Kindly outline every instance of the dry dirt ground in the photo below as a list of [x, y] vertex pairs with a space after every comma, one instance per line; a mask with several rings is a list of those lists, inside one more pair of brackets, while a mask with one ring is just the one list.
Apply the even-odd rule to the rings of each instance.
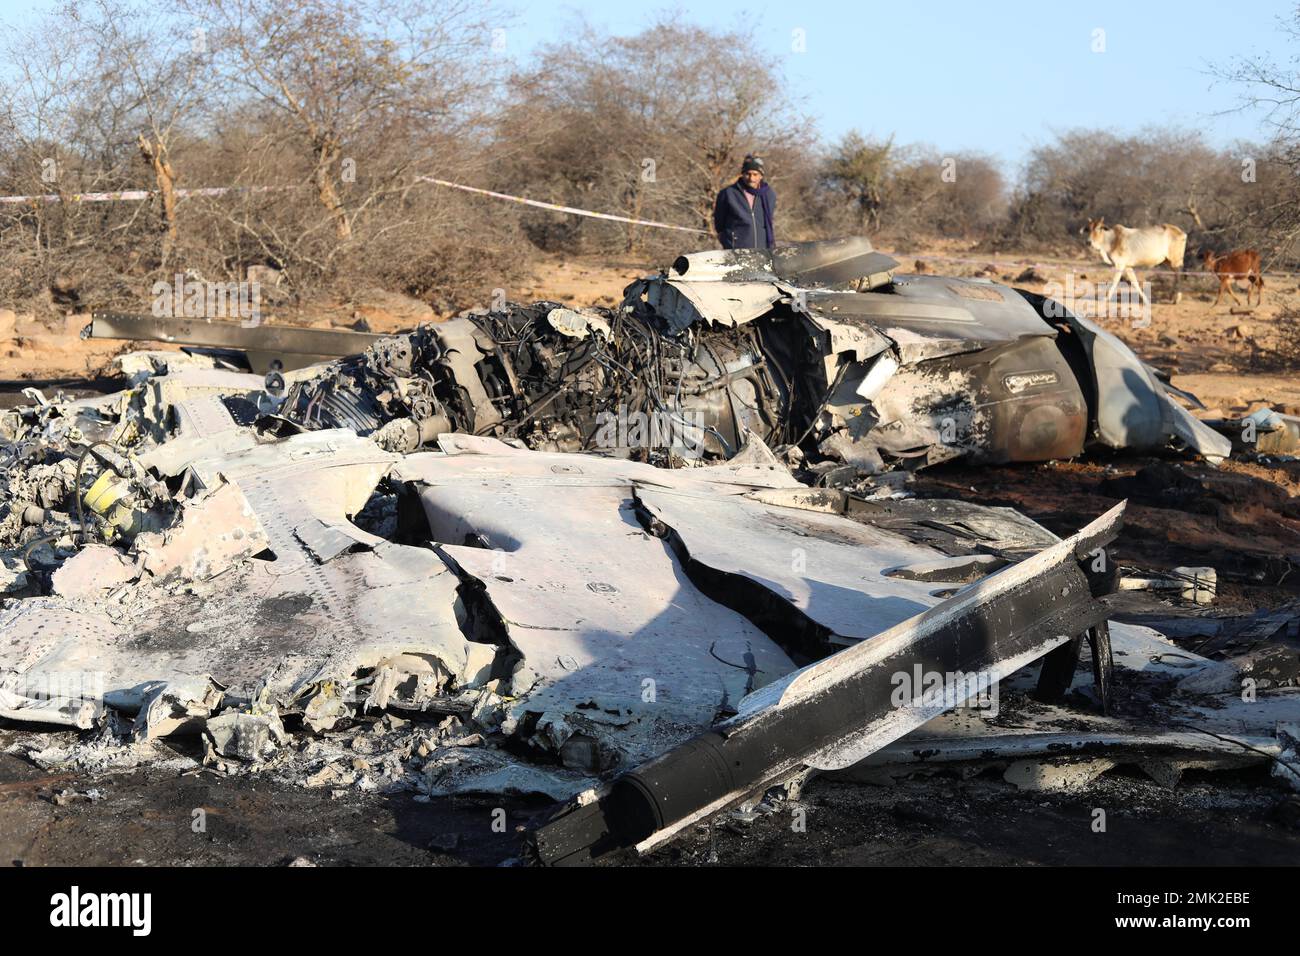
[[[967, 779], [948, 774], [887, 787], [824, 779], [810, 782], [797, 802], [751, 820], [728, 815], [695, 829], [642, 863], [650, 865], [1287, 865], [1300, 860], [1300, 800], [1279, 793], [1262, 771], [1205, 775], [1191, 771], [1172, 792], [1135, 773], [1111, 772], [1077, 795], [1020, 792], [995, 774]], [[420, 804], [409, 795], [379, 796], [349, 793], [341, 798], [248, 777], [181, 777], [154, 769], [90, 780], [53, 778], [13, 756], [0, 755], [0, 864], [12, 866], [74, 865], [94, 866], [331, 865], [498, 865], [524, 862], [520, 829], [545, 817], [547, 803], [506, 798], [451, 798]], [[68, 787], [102, 794], [95, 802], [82, 799], [59, 806], [58, 795]], [[1093, 831], [1094, 809], [1106, 810], [1106, 832]], [[492, 825], [497, 807], [506, 811], [504, 832]], [[204, 810], [204, 830], [196, 833], [194, 810]], [[12, 734], [0, 731], [0, 748]]]
[[[1232, 772], [1189, 772], [1175, 791], [1137, 774], [1113, 770], [1079, 794], [1019, 792], [995, 772], [966, 779], [948, 773], [887, 788], [819, 778], [806, 786], [797, 804], [750, 819], [727, 815], [688, 834], [646, 863], [687, 865], [740, 864], [1293, 864], [1300, 859], [1300, 800], [1269, 780], [1266, 767]], [[434, 801], [306, 790], [256, 777], [189, 776], [154, 768], [96, 778], [51, 776], [17, 757], [0, 753], [0, 862], [12, 864], [165, 865], [286, 864], [295, 860], [325, 865], [500, 864], [520, 859], [520, 830], [549, 812], [545, 801], [464, 798]], [[1196, 564], [1219, 568], [1219, 607], [1246, 612], [1300, 598], [1300, 489], [1300, 463], [1229, 463], [1217, 470], [1177, 459], [1093, 454], [1083, 461], [988, 468], [950, 465], [918, 474], [913, 490], [921, 496], [976, 496], [982, 503], [1013, 505], [1058, 533], [1070, 533], [1123, 497], [1130, 500], [1125, 531], [1114, 547], [1120, 563], [1149, 570]], [[1300, 314], [1300, 291], [1294, 278], [1269, 276], [1263, 306], [1241, 316], [1213, 305], [1211, 280], [1184, 276], [1181, 301], [1174, 306], [1160, 281], [1150, 329], [1116, 317], [1103, 323], [1152, 363], [1173, 372], [1173, 383], [1200, 395], [1210, 416], [1242, 414], [1265, 405], [1300, 414], [1300, 338], [1291, 314]], [[112, 388], [116, 383], [100, 380], [113, 356], [137, 346], [77, 339], [85, 315], [48, 324], [7, 316], [0, 306], [0, 404], [13, 404], [21, 387]], [[512, 300], [552, 299], [571, 304], [615, 305], [627, 283], [656, 264], [567, 261], [541, 265], [521, 288], [506, 290]], [[951, 242], [899, 256], [909, 271], [919, 254], [971, 260], [928, 263], [938, 273], [986, 275], [1042, 292], [1051, 281], [1109, 279], [1101, 265], [1071, 266], [1026, 256], [986, 256]], [[347, 325], [363, 318], [374, 331], [394, 331], [434, 316], [418, 304], [376, 292], [353, 303], [269, 318], [301, 325]], [[1107, 810], [1108, 830], [1097, 834], [1091, 825], [1094, 808]], [[59, 798], [67, 790], [100, 792], [96, 800]], [[0, 752], [22, 728], [0, 726]], [[505, 832], [491, 826], [498, 806], [507, 812]], [[194, 810], [206, 811], [206, 831], [194, 832]], [[1032, 263], [1040, 280], [1015, 280]], [[794, 827], [794, 810], [802, 811], [803, 830]]]

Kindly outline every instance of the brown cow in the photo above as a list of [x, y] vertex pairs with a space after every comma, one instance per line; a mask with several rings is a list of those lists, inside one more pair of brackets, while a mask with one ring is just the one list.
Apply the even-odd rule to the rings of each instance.
[[1244, 278], [1248, 284], [1246, 292], [1246, 305], [1250, 306], [1250, 295], [1253, 288], [1256, 292], [1256, 306], [1261, 305], [1263, 284], [1260, 254], [1254, 250], [1248, 249], [1235, 251], [1219, 256], [1208, 250], [1202, 252], [1201, 259], [1206, 269], [1216, 274], [1220, 283], [1214, 306], [1218, 306], [1225, 288], [1235, 304], [1241, 305], [1234, 292], [1235, 279]]

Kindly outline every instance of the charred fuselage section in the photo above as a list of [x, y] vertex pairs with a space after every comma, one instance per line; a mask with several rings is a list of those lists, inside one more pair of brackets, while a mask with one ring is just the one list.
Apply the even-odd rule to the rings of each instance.
[[894, 276], [895, 261], [874, 251], [864, 238], [777, 249], [705, 252], [680, 257], [667, 272], [632, 283], [619, 309], [572, 309], [553, 302], [505, 306], [419, 327], [410, 334], [386, 338], [291, 387], [279, 416], [301, 429], [347, 427], [396, 452], [410, 451], [449, 431], [493, 436], [547, 451], [599, 450], [645, 460], [730, 458], [753, 436], [831, 484], [900, 467], [915, 468], [959, 457], [993, 463], [1071, 458], [1091, 443], [1148, 450], [1176, 443], [1212, 457], [1227, 455], [1226, 443], [1175, 403], [1157, 376], [1117, 339], [1054, 302], [987, 281], [931, 276]]

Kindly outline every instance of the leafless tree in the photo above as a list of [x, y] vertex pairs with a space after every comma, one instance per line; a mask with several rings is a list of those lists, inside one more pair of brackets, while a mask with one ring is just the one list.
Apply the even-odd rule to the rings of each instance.
[[885, 192], [893, 160], [891, 153], [894, 147], [892, 136], [882, 141], [866, 139], [859, 131], [853, 130], [846, 134], [831, 151], [824, 161], [822, 180], [827, 189], [840, 193], [855, 210], [859, 226], [874, 232], [878, 230]]
[[[352, 240], [357, 220], [381, 195], [401, 189], [405, 173], [432, 158], [431, 146], [440, 137], [453, 137], [464, 123], [461, 112], [491, 72], [490, 28], [467, 0], [179, 0], [180, 9], [193, 18], [213, 46], [213, 63], [231, 95], [247, 94], [253, 107], [264, 112], [308, 156], [311, 186], [338, 240]], [[371, 189], [350, 203], [343, 194], [343, 183], [356, 182], [357, 166], [369, 163]]]
[[1251, 184], [1266, 187], [1255, 190], [1249, 213], [1251, 232], [1265, 236], [1271, 247], [1265, 256], [1265, 269], [1273, 261], [1294, 259], [1296, 243], [1300, 238], [1300, 73], [1297, 69], [1297, 53], [1300, 49], [1300, 4], [1287, 16], [1278, 18], [1279, 35], [1292, 52], [1286, 62], [1280, 63], [1274, 56], [1261, 54], [1237, 58], [1213, 69], [1219, 78], [1235, 84], [1240, 90], [1242, 109], [1263, 112], [1264, 121], [1273, 129], [1273, 140], [1259, 151], [1260, 156], [1244, 156], [1252, 168]]
[[137, 140], [142, 131], [158, 132], [165, 148], [179, 73], [160, 60], [146, 42], [131, 11], [104, 0], [87, 6], [68, 4], [39, 19], [30, 28], [7, 31], [4, 42], [5, 57], [13, 66], [2, 109], [9, 132], [4, 156], [8, 189], [26, 195], [56, 197], [20, 205], [6, 204], [0, 247], [5, 269], [0, 284], [13, 295], [36, 294], [38, 286], [81, 287], [88, 283], [125, 292], [120, 273], [140, 264], [144, 252], [129, 239], [147, 205], [73, 202], [75, 194], [138, 187]]
[[[692, 226], [711, 232], [711, 215], [716, 192], [738, 173], [743, 156], [752, 151], [768, 157], [771, 181], [779, 189], [785, 171], [779, 160], [794, 146], [812, 141], [811, 121], [799, 112], [776, 68], [747, 33], [714, 33], [666, 16], [633, 37], [610, 37], [585, 28], [572, 40], [541, 51], [536, 63], [511, 81], [514, 92], [497, 131], [501, 175], [516, 188], [527, 188], [566, 204], [593, 204], [629, 216]], [[654, 249], [682, 248], [684, 236], [598, 222], [562, 222], [546, 216], [531, 216], [532, 229], [542, 244], [571, 244], [590, 234], [598, 244], [616, 240], [626, 252], [649, 240]]]
[[914, 242], [920, 237], [939, 236], [980, 237], [1005, 216], [1006, 186], [996, 161], [987, 156], [970, 152], [947, 155], [929, 146], [897, 146], [892, 138], [870, 140], [857, 131], [850, 131], [829, 152], [822, 162], [820, 184], [832, 196], [839, 196], [854, 212], [856, 228]]

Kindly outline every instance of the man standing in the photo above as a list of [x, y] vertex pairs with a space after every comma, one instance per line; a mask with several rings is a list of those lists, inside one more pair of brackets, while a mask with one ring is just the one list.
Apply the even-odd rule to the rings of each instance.
[[772, 248], [774, 244], [774, 227], [773, 223], [776, 201], [775, 192], [765, 183], [763, 161], [757, 156], [747, 155], [744, 160], [741, 173], [735, 182], [721, 190], [716, 199], [713, 219], [716, 232], [723, 249], [751, 248]]

